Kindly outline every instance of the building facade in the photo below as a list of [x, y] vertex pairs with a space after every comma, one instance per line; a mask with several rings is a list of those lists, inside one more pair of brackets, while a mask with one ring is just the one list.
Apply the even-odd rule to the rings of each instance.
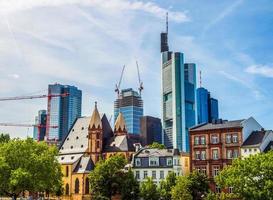
[[106, 159], [115, 154], [122, 154], [129, 161], [135, 151], [135, 148], [141, 143], [136, 137], [132, 137], [127, 133], [125, 121], [121, 113], [118, 115], [113, 131], [105, 114], [101, 117], [99, 113], [96, 104], [91, 117], [81, 117], [76, 120], [71, 128], [70, 127], [69, 133], [65, 138], [60, 146], [58, 161], [60, 162], [63, 174], [63, 183], [64, 193], [61, 198], [67, 200], [71, 199], [76, 200], [91, 199], [88, 176], [91, 170], [93, 170], [95, 165], [99, 160], [101, 158]]
[[153, 178], [154, 183], [159, 184], [161, 180], [164, 180], [168, 174], [168, 173], [173, 172], [177, 175], [183, 175], [182, 169], [182, 165], [180, 155], [180, 153], [178, 149], [160, 149], [144, 148], [140, 150], [134, 155], [132, 162], [132, 169], [134, 173], [135, 177], [139, 182], [143, 182], [144, 181], [149, 177]]
[[[161, 52], [161, 65], [162, 87], [162, 124], [164, 132], [163, 137], [163, 141], [165, 145], [169, 148], [177, 148], [181, 151], [189, 152], [189, 128], [196, 125], [196, 83], [196, 68], [195, 64], [191, 63], [184, 63], [184, 57], [183, 53], [166, 51]], [[162, 42], [162, 37], [161, 39], [161, 50], [166, 50], [168, 45]]]
[[33, 129], [33, 139], [39, 141], [45, 140], [44, 139], [46, 132], [46, 121], [47, 115], [46, 110], [40, 110], [39, 109], [38, 114], [35, 118], [35, 125], [36, 125]]
[[[78, 87], [73, 86], [57, 84], [52, 84], [54, 85], [49, 85], [48, 90], [48, 96], [53, 95], [68, 94], [68, 96], [61, 96], [53, 97], [49, 98], [48, 104], [48, 108], [47, 113], [49, 114], [47, 120], [47, 126], [50, 128], [47, 128], [47, 135], [49, 140], [54, 140], [61, 141], [65, 138], [68, 133], [68, 131], [76, 119], [81, 116], [82, 98], [82, 91], [77, 88]], [[50, 126], [58, 126], [57, 128], [49, 127]]]
[[120, 112], [121, 113], [122, 113], [124, 117], [126, 124], [126, 128], [130, 134], [140, 134], [140, 119], [143, 115], [143, 102], [139, 93], [135, 91], [131, 88], [127, 89], [125, 89], [121, 91], [121, 93], [114, 103], [114, 119], [116, 120]]
[[153, 142], [162, 143], [162, 130], [161, 119], [149, 116], [143, 116], [142, 118], [141, 116], [140, 125], [141, 133], [142, 145], [144, 146], [152, 144]]
[[212, 191], [216, 192], [220, 192], [220, 187], [216, 186], [214, 181], [214, 177], [217, 176], [221, 169], [227, 165], [229, 165], [232, 163], [232, 159], [237, 158], [241, 156], [241, 145], [246, 141], [250, 134], [254, 131], [258, 131], [262, 129], [262, 127], [254, 118], [250, 117], [250, 118], [245, 120], [227, 121], [220, 121], [213, 123], [202, 124], [195, 127], [191, 128], [190, 133], [190, 155], [191, 171], [196, 170], [205, 174], [209, 177], [210, 181], [210, 187]]
[[211, 122], [215, 120], [218, 120], [219, 118], [218, 100], [214, 98], [211, 98], [210, 92], [206, 89], [202, 87], [201, 87], [199, 88], [198, 88], [196, 93], [197, 95], [197, 120], [198, 124], [207, 123]]

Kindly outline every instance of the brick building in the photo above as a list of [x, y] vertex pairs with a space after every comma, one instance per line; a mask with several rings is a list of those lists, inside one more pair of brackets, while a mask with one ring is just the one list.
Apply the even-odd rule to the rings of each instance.
[[[214, 181], [214, 177], [218, 175], [219, 171], [224, 168], [223, 167], [232, 163], [232, 159], [239, 157], [241, 153], [241, 146], [253, 131], [257, 131], [262, 129], [262, 126], [252, 117], [245, 120], [228, 121], [226, 120], [218, 120], [213, 123], [207, 123], [198, 125], [190, 129], [190, 155], [191, 171], [195, 169], [196, 170], [206, 174], [210, 180], [210, 187], [212, 191], [216, 192], [220, 192], [220, 188], [216, 185]], [[229, 190], [233, 190], [230, 187]]]

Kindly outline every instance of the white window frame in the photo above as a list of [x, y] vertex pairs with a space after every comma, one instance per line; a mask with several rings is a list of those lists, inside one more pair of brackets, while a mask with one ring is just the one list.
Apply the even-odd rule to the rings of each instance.
[[[212, 149], [212, 156], [213, 160], [218, 160], [219, 158], [219, 149]], [[217, 154], [214, 154], [214, 152], [217, 152]], [[217, 155], [217, 157], [214, 156]]]
[[172, 166], [173, 164], [173, 159], [171, 158], [167, 158], [166, 163], [167, 161], [167, 166]]
[[149, 166], [159, 166], [159, 158], [157, 157], [149, 157]]
[[139, 158], [135, 158], [135, 164], [137, 167], [141, 166], [141, 159]]

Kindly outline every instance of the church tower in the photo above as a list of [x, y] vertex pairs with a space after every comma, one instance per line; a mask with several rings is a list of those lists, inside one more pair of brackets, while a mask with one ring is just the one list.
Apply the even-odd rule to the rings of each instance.
[[123, 135], [127, 135], [127, 131], [125, 121], [122, 113], [120, 112], [116, 120], [114, 127], [114, 135], [117, 136]]
[[97, 108], [97, 102], [95, 102], [95, 107], [92, 114], [88, 129], [88, 153], [90, 154], [91, 158], [95, 164], [97, 162], [102, 154], [103, 142], [103, 137], [102, 124], [101, 120], [100, 115]]

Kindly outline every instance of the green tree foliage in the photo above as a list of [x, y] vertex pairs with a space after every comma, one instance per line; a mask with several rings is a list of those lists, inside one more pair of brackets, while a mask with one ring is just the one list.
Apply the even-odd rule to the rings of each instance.
[[187, 176], [179, 176], [176, 182], [176, 185], [172, 188], [171, 193], [172, 199], [175, 200], [192, 200], [193, 198], [191, 194], [190, 188], [191, 184], [191, 183]]
[[120, 192], [121, 184], [123, 180], [124, 175], [122, 170], [124, 167], [126, 163], [124, 156], [120, 155], [115, 155], [106, 160], [100, 160], [96, 165], [94, 170], [90, 172], [89, 177], [91, 190], [93, 199], [99, 200], [104, 199], [111, 199], [111, 196], [116, 194]]
[[0, 192], [3, 194], [15, 197], [15, 198], [22, 192], [26, 190], [31, 192], [35, 192], [60, 193], [62, 186], [62, 178], [61, 167], [56, 158], [58, 152], [56, 147], [50, 147], [44, 143], [38, 143], [29, 138], [25, 140], [14, 139], [0, 145]]
[[149, 178], [140, 185], [140, 192], [141, 196], [143, 199], [144, 200], [158, 200], [160, 196], [158, 191], [157, 190], [157, 185], [153, 182], [152, 178], [149, 177]]
[[174, 187], [176, 183], [177, 177], [174, 172], [170, 172], [167, 176], [166, 179], [161, 181], [160, 184], [159, 188], [160, 198], [163, 200], [171, 200], [171, 193], [172, 187]]
[[219, 194], [214, 193], [210, 192], [209, 192], [204, 199], [205, 200], [232, 200], [239, 199], [237, 195], [230, 193], [226, 193], [222, 192]]
[[121, 196], [122, 200], [138, 200], [139, 198], [139, 192], [140, 194], [139, 186], [140, 188], [139, 184], [135, 178], [133, 173], [130, 169], [127, 173], [124, 173], [121, 186], [122, 186], [121, 191]]
[[164, 144], [156, 143], [158, 142], [154, 142], [150, 145], [148, 145], [149, 148], [160, 149], [166, 149], [165, 145]]
[[0, 136], [0, 143], [5, 143], [9, 141], [10, 139], [10, 138], [9, 134], [5, 134], [1, 133]]
[[250, 200], [272, 200], [273, 188], [273, 151], [266, 153], [258, 154], [251, 156], [245, 159], [237, 159], [233, 161], [232, 165], [225, 167], [216, 178], [216, 183], [222, 187], [222, 188], [233, 187], [233, 193], [238, 194], [241, 199]]
[[207, 176], [202, 173], [196, 172], [198, 171], [194, 171], [188, 175], [188, 178], [190, 182], [189, 190], [190, 190], [192, 194], [193, 200], [197, 200], [202, 199], [202, 195], [203, 197], [209, 190], [209, 182]]

